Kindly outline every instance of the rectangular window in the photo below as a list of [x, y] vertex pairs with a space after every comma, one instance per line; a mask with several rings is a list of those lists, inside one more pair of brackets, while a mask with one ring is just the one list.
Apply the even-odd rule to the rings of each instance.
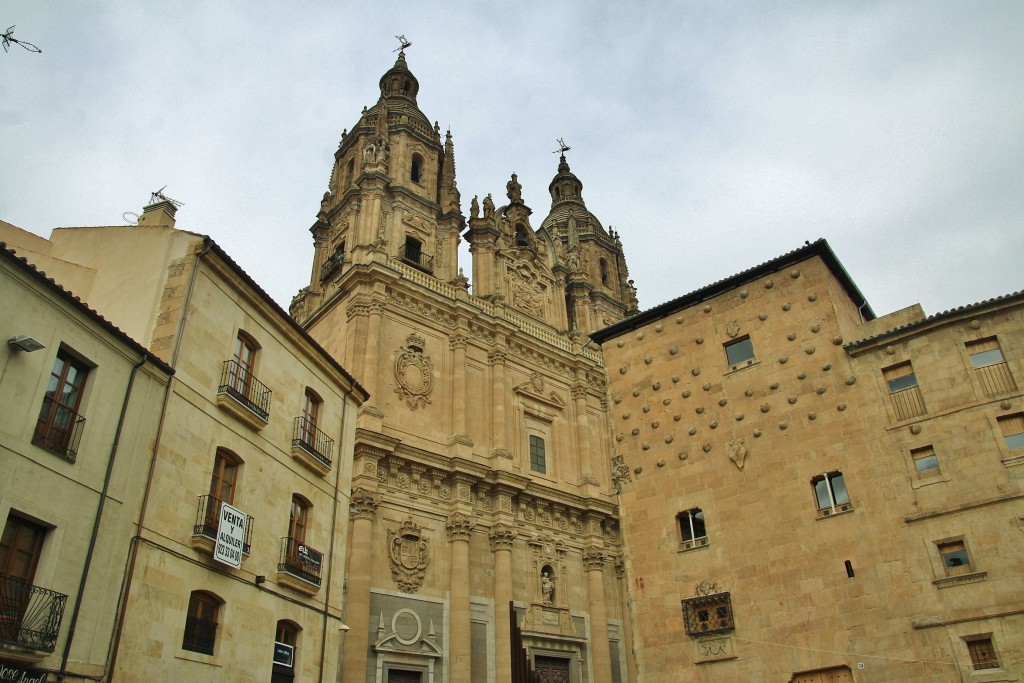
[[745, 337], [725, 344], [725, 349], [727, 357], [727, 362], [733, 370], [750, 365], [754, 362], [755, 357], [752, 343], [749, 337]]
[[1012, 415], [1004, 416], [997, 419], [1005, 443], [1008, 450], [1013, 450], [1024, 449], [1024, 412]]
[[916, 449], [910, 451], [915, 467], [916, 471], [919, 476], [928, 476], [939, 473], [939, 464], [932, 445]]
[[677, 518], [681, 536], [683, 549], [688, 549], [706, 546], [708, 542], [704, 514], [700, 509], [695, 508], [678, 514]]
[[938, 549], [947, 576], [956, 576], [971, 573], [972, 568], [969, 556], [965, 544], [961, 539], [956, 541], [943, 542], [938, 544]]
[[86, 364], [70, 355], [65, 349], [61, 348], [56, 356], [38, 418], [33, 437], [33, 443], [64, 457], [73, 463], [76, 459], [81, 428], [85, 419], [78, 414], [80, 404], [89, 368]]
[[968, 651], [974, 670], [982, 670], [999, 668], [999, 663], [991, 637], [983, 637], [981, 638], [973, 638], [966, 641]]
[[13, 579], [32, 585], [47, 528], [43, 526], [29, 521], [14, 514], [9, 514], [0, 541], [0, 577]]
[[882, 369], [884, 379], [887, 385], [896, 419], [900, 421], [923, 415], [926, 411], [918, 382], [911, 363], [906, 362]]
[[537, 472], [542, 474], [546, 474], [546, 462], [545, 443], [542, 437], [534, 435], [529, 435], [530, 466], [532, 471]]
[[687, 634], [694, 637], [731, 631], [735, 629], [730, 593], [726, 592], [696, 597], [682, 600], [683, 614]]
[[970, 357], [976, 379], [980, 384], [984, 394], [991, 397], [1015, 391], [1017, 386], [1007, 364], [996, 337], [992, 337], [984, 339], [965, 343], [965, 345]]
[[812, 482], [820, 517], [829, 516], [841, 512], [845, 512], [851, 509], [850, 501], [842, 472], [832, 472], [813, 478]]

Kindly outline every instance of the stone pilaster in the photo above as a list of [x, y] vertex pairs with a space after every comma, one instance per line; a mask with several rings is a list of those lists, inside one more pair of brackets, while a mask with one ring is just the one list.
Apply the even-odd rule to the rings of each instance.
[[344, 643], [343, 683], [364, 683], [367, 669], [367, 653], [369, 645], [369, 607], [372, 565], [372, 529], [374, 517], [381, 500], [381, 495], [360, 487], [353, 491], [350, 515], [353, 521], [348, 593], [345, 617], [349, 630]]
[[495, 347], [488, 354], [488, 361], [491, 367], [491, 397], [492, 419], [492, 446], [493, 452], [502, 453], [508, 450], [506, 427], [506, 421], [505, 406], [508, 394], [506, 387], [505, 366], [507, 351], [504, 347]]
[[470, 587], [469, 544], [474, 523], [469, 516], [457, 512], [448, 517], [446, 526], [450, 543], [450, 609], [451, 621], [448, 648], [450, 659], [448, 681], [471, 681], [471, 661], [472, 649], [470, 623]]
[[578, 470], [580, 474], [580, 482], [597, 483], [593, 476], [592, 457], [589, 435], [590, 431], [589, 427], [586, 402], [588, 392], [586, 386], [582, 384], [576, 384], [571, 387], [571, 394], [574, 401], [574, 408], [576, 423]]
[[590, 644], [592, 655], [593, 672], [592, 681], [596, 683], [612, 683], [611, 662], [607, 623], [607, 614], [603, 571], [607, 560], [602, 549], [596, 546], [589, 546], [584, 550], [583, 561], [588, 580], [588, 591], [591, 627], [590, 632]]
[[511, 683], [511, 639], [509, 606], [514, 597], [511, 557], [516, 531], [506, 524], [498, 523], [492, 527], [489, 536], [494, 556], [495, 582], [494, 586], [495, 624], [495, 653], [496, 683]]

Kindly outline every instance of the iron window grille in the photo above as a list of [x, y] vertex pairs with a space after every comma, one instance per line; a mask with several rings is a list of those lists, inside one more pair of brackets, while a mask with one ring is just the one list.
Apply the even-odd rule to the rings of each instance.
[[182, 645], [183, 649], [213, 656], [216, 637], [217, 622], [189, 615], [186, 619], [186, 625]]
[[699, 596], [682, 600], [682, 606], [685, 626], [687, 635], [694, 637], [729, 632], [735, 629], [734, 617], [729, 591], [705, 596]]
[[0, 576], [0, 642], [47, 652], [54, 651], [67, 599], [66, 595], [30, 584], [15, 578]]

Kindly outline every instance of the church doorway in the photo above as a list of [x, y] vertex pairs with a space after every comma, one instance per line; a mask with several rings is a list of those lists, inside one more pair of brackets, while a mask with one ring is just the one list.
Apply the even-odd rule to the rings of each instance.
[[537, 683], [570, 683], [570, 660], [565, 658], [536, 656], [534, 663], [534, 670]]
[[387, 683], [422, 683], [422, 672], [418, 671], [402, 670], [390, 669], [389, 667], [387, 674]]

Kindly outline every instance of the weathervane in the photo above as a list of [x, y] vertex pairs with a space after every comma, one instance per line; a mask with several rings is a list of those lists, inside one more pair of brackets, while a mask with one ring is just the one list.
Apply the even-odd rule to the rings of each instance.
[[553, 153], [558, 153], [564, 156], [564, 153], [572, 149], [565, 143], [563, 138], [559, 138], [555, 141], [559, 144], [559, 150], [554, 151]]
[[26, 41], [20, 40], [13, 37], [15, 26], [11, 25], [3, 34], [0, 34], [4, 51], [8, 52], [11, 43], [18, 45], [31, 52], [40, 53], [43, 51], [33, 44]]
[[395, 37], [400, 43], [400, 47], [392, 51], [400, 52], [404, 52], [404, 50], [412, 45], [412, 43], [406, 39], [404, 35], [396, 35]]

